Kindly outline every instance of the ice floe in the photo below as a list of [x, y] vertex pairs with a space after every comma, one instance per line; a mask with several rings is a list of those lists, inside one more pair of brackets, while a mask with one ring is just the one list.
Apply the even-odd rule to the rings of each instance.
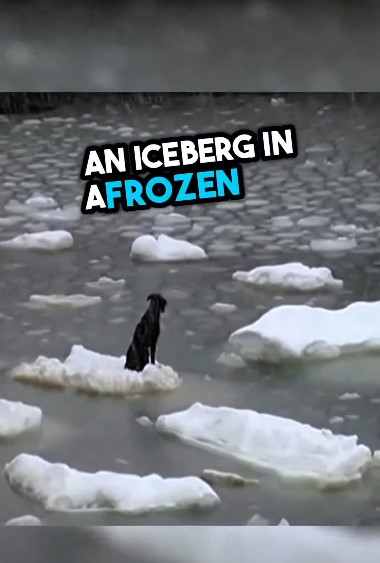
[[339, 400], [347, 401], [352, 400], [356, 400], [361, 398], [361, 395], [355, 392], [351, 393], [348, 392], [344, 393], [340, 396], [339, 395]]
[[38, 221], [77, 221], [81, 216], [80, 208], [77, 204], [70, 203], [60, 208], [57, 202], [53, 197], [45, 196], [38, 192], [36, 192], [23, 203], [16, 200], [11, 200], [4, 206], [4, 210], [9, 213], [22, 215]]
[[218, 364], [223, 365], [232, 369], [241, 369], [247, 367], [247, 365], [243, 358], [239, 355], [232, 352], [222, 352], [216, 360]]
[[371, 451], [365, 445], [358, 445], [356, 436], [335, 435], [330, 430], [320, 429], [289, 419], [253, 411], [224, 407], [212, 407], [196, 403], [184, 411], [158, 417], [156, 424], [157, 430], [175, 435], [182, 440], [193, 445], [233, 458], [261, 469], [273, 472], [283, 478], [300, 480], [313, 483], [322, 488], [337, 487], [360, 479], [371, 463], [372, 458]]
[[189, 224], [192, 220], [190, 218], [181, 214], [175, 213], [169, 213], [165, 214], [160, 214], [156, 216], [154, 222], [156, 226], [176, 226], [185, 224]]
[[326, 254], [344, 252], [351, 250], [357, 246], [356, 240], [352, 238], [347, 238], [342, 237], [334, 239], [315, 239], [310, 242], [310, 249], [313, 251], [318, 252], [322, 254]]
[[40, 308], [51, 307], [74, 308], [79, 308], [101, 303], [103, 299], [99, 296], [90, 296], [82, 294], [64, 295], [57, 294], [45, 295], [34, 294], [29, 297], [29, 304], [33, 307]]
[[166, 235], [162, 234], [156, 238], [151, 235], [144, 235], [136, 239], [133, 243], [131, 249], [131, 257], [144, 261], [187, 261], [202, 260], [207, 258], [205, 251], [200, 247], [189, 242], [172, 238]]
[[[246, 526], [271, 526], [275, 524], [271, 524], [269, 520], [260, 515], [260, 514], [256, 513], [247, 521]], [[277, 525], [278, 526], [290, 526], [289, 522], [284, 518], [282, 518]]]
[[32, 197], [28, 198], [25, 202], [25, 206], [26, 206], [38, 209], [48, 209], [57, 208], [58, 205], [55, 199], [50, 197], [44, 196], [39, 193], [35, 193]]
[[300, 263], [288, 263], [284, 264], [271, 266], [261, 266], [249, 271], [238, 271], [233, 274], [232, 279], [257, 286], [276, 287], [287, 289], [295, 289], [301, 291], [311, 291], [326, 288], [339, 288], [343, 286], [343, 281], [334, 278], [330, 269], [323, 267], [310, 267]]
[[98, 510], [111, 511], [127, 514], [138, 514], [159, 511], [194, 508], [192, 507], [211, 508], [221, 501], [212, 488], [199, 478], [194, 476], [175, 478], [163, 478], [155, 473], [142, 477], [137, 475], [100, 471], [96, 473], [88, 473], [76, 470], [63, 463], [51, 463], [37, 456], [21, 453], [5, 466], [5, 475], [10, 485], [26, 495], [41, 503], [47, 511], [94, 511]]
[[9, 520], [4, 524], [7, 526], [37, 526], [42, 525], [42, 523], [40, 519], [32, 515], [24, 515], [22, 516], [13, 518]]
[[235, 473], [223, 472], [215, 470], [209, 469], [205, 469], [202, 471], [201, 478], [211, 485], [216, 484], [220, 484], [234, 486], [238, 487], [247, 485], [252, 484], [258, 484], [260, 480], [254, 479], [248, 479], [241, 476]]
[[317, 216], [309, 216], [311, 217], [306, 217], [302, 218], [297, 221], [297, 225], [300, 227], [307, 228], [313, 228], [322, 227], [329, 223], [329, 219], [325, 217]]
[[210, 306], [210, 310], [211, 310], [216, 313], [225, 314], [233, 312], [238, 308], [233, 304], [221, 303], [217, 302]]
[[55, 231], [45, 231], [34, 233], [27, 233], [19, 235], [12, 239], [0, 242], [0, 246], [5, 248], [16, 249], [52, 251], [63, 250], [71, 248], [74, 243], [72, 235], [69, 232], [61, 230], [57, 230]]
[[86, 282], [86, 287], [93, 290], [100, 291], [120, 290], [124, 288], [126, 283], [124, 279], [120, 279], [116, 280], [106, 277], [101, 277], [96, 281], [90, 282]]
[[252, 324], [243, 327], [231, 334], [229, 341], [242, 357], [248, 360], [257, 360], [277, 363], [284, 359], [327, 359], [355, 353], [372, 352], [380, 350], [380, 301], [375, 302], [355, 302], [342, 309], [336, 310], [330, 310], [302, 305], [285, 305], [273, 308]]
[[72, 222], [77, 221], [81, 218], [81, 213], [80, 209], [77, 205], [73, 204], [67, 204], [61, 208], [57, 208], [48, 210], [39, 210], [33, 213], [33, 218], [36, 220], [50, 222], [48, 221], [57, 222]]
[[142, 372], [137, 372], [124, 369], [125, 356], [117, 357], [101, 354], [87, 349], [80, 345], [74, 345], [68, 357], [62, 363], [59, 359], [40, 356], [32, 363], [22, 363], [11, 371], [12, 378], [32, 384], [48, 386], [66, 387], [85, 392], [112, 395], [124, 396], [155, 391], [172, 391], [181, 385], [181, 380], [176, 372], [169, 366], [148, 364]]
[[4, 399], [0, 399], [0, 438], [14, 437], [26, 432], [37, 428], [40, 426], [42, 418], [42, 412], [40, 408], [19, 402], [9, 401]]

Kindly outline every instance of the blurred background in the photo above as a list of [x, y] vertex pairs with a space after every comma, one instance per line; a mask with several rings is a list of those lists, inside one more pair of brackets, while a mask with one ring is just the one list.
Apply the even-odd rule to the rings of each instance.
[[51, 0], [32, 0], [28, 2], [2, 2], [0, 10], [0, 67], [2, 91], [234, 91], [374, 91], [380, 88], [380, 70], [377, 59], [379, 40], [380, 3], [376, 0], [198, 0], [191, 1], [141, 0], [103, 2], [91, 0], [78, 0], [74, 3]]
[[18, 532], [10, 528], [4, 529], [0, 538], [0, 555], [2, 560], [26, 560], [30, 563], [81, 563], [85, 561], [96, 563], [148, 563], [229, 563], [233, 558], [242, 563], [292, 563], [296, 561], [311, 563], [360, 563], [364, 560], [368, 563], [377, 563], [380, 546], [380, 538], [376, 533], [338, 528], [276, 527], [261, 528], [253, 527], [243, 528], [151, 527], [112, 527], [110, 528], [85, 528], [81, 529], [67, 528], [34, 529], [28, 528]]

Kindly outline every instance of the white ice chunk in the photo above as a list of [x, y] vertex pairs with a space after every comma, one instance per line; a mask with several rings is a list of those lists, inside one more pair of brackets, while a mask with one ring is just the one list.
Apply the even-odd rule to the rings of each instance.
[[123, 396], [155, 391], [171, 391], [180, 386], [181, 380], [178, 375], [171, 367], [159, 364], [153, 365], [149, 363], [141, 373], [124, 369], [125, 356], [117, 357], [101, 354], [87, 349], [80, 345], [74, 345], [68, 357], [62, 363], [59, 359], [40, 356], [31, 364], [23, 363], [13, 369], [10, 375], [15, 379], [34, 384], [73, 388], [80, 391], [102, 394]]
[[239, 369], [246, 368], [247, 366], [244, 360], [238, 354], [227, 352], [222, 352], [216, 360], [218, 364], [223, 365], [232, 369]]
[[103, 302], [101, 296], [90, 296], [81, 294], [65, 295], [56, 294], [44, 295], [34, 294], [29, 297], [30, 304], [37, 307], [48, 307], [50, 306], [66, 308], [77, 308], [86, 307]]
[[93, 511], [100, 510], [134, 514], [198, 507], [207, 508], [215, 506], [221, 501], [212, 488], [199, 478], [194, 476], [178, 478], [163, 478], [155, 473], [142, 477], [137, 475], [100, 471], [96, 473], [88, 473], [76, 470], [63, 463], [51, 463], [37, 456], [21, 453], [5, 466], [5, 475], [10, 485], [42, 504], [46, 510], [59, 511]]
[[0, 247], [15, 249], [35, 250], [52, 251], [70, 249], [74, 243], [72, 235], [69, 232], [61, 230], [55, 231], [44, 231], [36, 233], [28, 233], [19, 235], [12, 239], [0, 242]]
[[116, 280], [106, 277], [101, 277], [96, 281], [90, 282], [86, 282], [86, 286], [91, 289], [99, 291], [118, 290], [123, 289], [126, 283], [124, 279], [120, 279]]
[[312, 251], [319, 252], [323, 254], [348, 251], [356, 247], [357, 245], [356, 240], [351, 238], [346, 238], [342, 237], [335, 239], [315, 239], [310, 242], [310, 248]]
[[211, 485], [216, 484], [220, 484], [240, 487], [251, 484], [258, 484], [260, 480], [254, 479], [249, 479], [245, 478], [240, 475], [235, 473], [223, 472], [211, 469], [204, 469], [201, 475], [202, 479]]
[[82, 217], [80, 209], [77, 205], [73, 204], [69, 204], [60, 208], [48, 210], [39, 210], [33, 213], [32, 217], [36, 220], [41, 221], [68, 222], [73, 221], [77, 221]]
[[302, 218], [297, 221], [297, 225], [300, 227], [307, 228], [312, 228], [321, 227], [327, 224], [330, 220], [325, 217], [317, 216], [312, 216], [310, 217], [306, 217]]
[[360, 479], [372, 460], [371, 451], [366, 446], [357, 444], [357, 436], [334, 435], [330, 430], [320, 430], [294, 420], [256, 412], [251, 410], [243, 410], [226, 407], [212, 407], [196, 403], [184, 411], [160, 416], [156, 422], [158, 430], [173, 434], [188, 443], [240, 461], [261, 469], [273, 472], [283, 478], [298, 479], [315, 483], [318, 487], [340, 486]]
[[272, 362], [278, 362], [284, 359], [321, 359], [334, 358], [347, 354], [362, 353], [368, 351], [378, 351], [380, 347], [380, 301], [375, 302], [355, 302], [342, 309], [336, 310], [330, 310], [302, 305], [285, 305], [273, 308], [252, 324], [241, 328], [231, 334], [229, 341], [244, 359]]
[[42, 418], [42, 412], [40, 408], [28, 405], [21, 402], [16, 402], [0, 399], [0, 437], [4, 438], [17, 436], [23, 433], [37, 428], [40, 426]]
[[233, 274], [232, 279], [258, 286], [277, 287], [287, 289], [296, 289], [300, 291], [311, 291], [324, 288], [339, 288], [343, 286], [343, 281], [334, 278], [330, 269], [323, 267], [309, 267], [300, 263], [286, 263], [286, 264], [271, 266], [261, 266], [247, 272], [242, 271], [238, 271]]
[[131, 257], [144, 261], [185, 261], [202, 260], [208, 257], [202, 248], [189, 242], [180, 240], [161, 234], [156, 238], [151, 235], [144, 235], [138, 238], [133, 242], [131, 250]]
[[160, 214], [156, 216], [154, 221], [156, 226], [166, 226], [179, 225], [186, 224], [191, 222], [190, 218], [181, 214], [175, 213], [170, 213], [166, 214]]
[[39, 193], [35, 193], [35, 194], [24, 202], [26, 206], [38, 209], [50, 209], [57, 208], [58, 205], [54, 198], [49, 197], [43, 195]]
[[222, 303], [217, 302], [210, 306], [210, 310], [211, 310], [216, 313], [225, 314], [229, 313], [234, 312], [237, 308], [234, 304]]
[[4, 524], [7, 526], [37, 526], [42, 525], [42, 523], [40, 519], [32, 515], [25, 515], [18, 517], [9, 520]]

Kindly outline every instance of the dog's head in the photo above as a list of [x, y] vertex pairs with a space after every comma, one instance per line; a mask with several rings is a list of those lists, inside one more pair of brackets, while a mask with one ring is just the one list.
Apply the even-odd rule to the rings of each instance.
[[147, 301], [149, 301], [155, 305], [156, 305], [160, 312], [162, 313], [164, 312], [167, 305], [167, 301], [162, 295], [155, 293], [148, 295]]

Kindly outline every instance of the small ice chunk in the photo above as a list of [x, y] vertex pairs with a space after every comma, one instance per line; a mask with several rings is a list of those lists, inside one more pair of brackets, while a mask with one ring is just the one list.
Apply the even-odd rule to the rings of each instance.
[[313, 228], [320, 227], [324, 226], [329, 223], [329, 222], [328, 218], [319, 216], [310, 216], [312, 217], [308, 217], [302, 218], [297, 221], [297, 225], [300, 227], [307, 228]]
[[344, 281], [334, 278], [330, 269], [323, 267], [316, 268], [307, 266], [300, 263], [286, 263], [286, 264], [271, 266], [261, 266], [247, 272], [242, 271], [238, 271], [233, 274], [232, 279], [257, 286], [278, 287], [286, 289], [295, 289], [301, 291], [311, 291], [326, 288], [341, 288]]
[[247, 365], [245, 361], [239, 355], [232, 352], [230, 353], [226, 352], [222, 352], [218, 358], [217, 359], [217, 363], [221, 365], [224, 365], [232, 369], [241, 369], [247, 367]]
[[289, 522], [284, 518], [282, 518], [278, 524], [278, 526], [290, 526]]
[[342, 252], [350, 250], [357, 246], [356, 239], [341, 237], [336, 239], [315, 239], [310, 242], [310, 250], [324, 254]]
[[246, 525], [249, 526], [269, 526], [269, 520], [266, 519], [259, 514], [255, 514], [247, 521]]
[[210, 306], [210, 310], [214, 312], [224, 314], [226, 313], [230, 313], [236, 310], [237, 308], [236, 306], [232, 304], [222, 303], [217, 302]]
[[339, 397], [340, 400], [354, 400], [359, 399], [361, 398], [360, 394], [359, 394], [355, 392], [352, 393], [346, 392]]
[[32, 216], [35, 220], [50, 222], [48, 221], [59, 222], [63, 222], [78, 221], [82, 215], [80, 209], [77, 205], [73, 204], [69, 204], [61, 208], [59, 208], [48, 210], [39, 210], [33, 213]]
[[148, 262], [159, 261], [185, 261], [202, 260], [208, 257], [202, 248], [186, 241], [175, 239], [166, 235], [162, 234], [156, 238], [151, 235], [144, 235], [138, 238], [133, 242], [131, 250], [131, 257], [139, 260]]
[[25, 515], [18, 517], [9, 520], [4, 524], [7, 526], [38, 526], [42, 525], [42, 523], [40, 519], [32, 515]]
[[330, 424], [337, 424], [342, 423], [344, 422], [344, 418], [339, 416], [336, 416], [329, 419]]
[[50, 306], [66, 308], [81, 308], [101, 303], [103, 299], [99, 296], [90, 296], [81, 294], [65, 295], [56, 294], [48, 295], [42, 295], [34, 294], [29, 297], [29, 303], [37, 307], [48, 307]]
[[26, 495], [41, 503], [46, 510], [59, 511], [111, 511], [127, 514], [140, 514], [158, 511], [198, 508], [212, 508], [221, 501], [212, 488], [198, 477], [164, 478], [156, 474], [141, 477], [137, 475], [102, 471], [91, 473], [84, 472], [74, 469], [63, 463], [50, 463], [40, 457], [23, 453], [17, 456], [5, 466], [5, 475], [10, 485]]
[[285, 98], [280, 96], [276, 97], [272, 97], [271, 100], [271, 105], [274, 107], [281, 107], [285, 106], [286, 102]]
[[56, 230], [58, 231], [45, 231], [34, 233], [21, 234], [10, 240], [0, 242], [0, 247], [15, 249], [33, 250], [52, 251], [63, 250], [71, 248], [74, 243], [72, 235], [66, 231]]
[[137, 421], [141, 426], [148, 427], [153, 425], [154, 424], [152, 420], [149, 417], [145, 416], [141, 416], [136, 419], [136, 423]]
[[348, 234], [353, 233], [358, 230], [357, 229], [356, 225], [352, 224], [338, 224], [331, 227], [331, 230], [337, 233], [342, 234]]
[[48, 197], [43, 195], [39, 193], [35, 193], [34, 195], [25, 201], [25, 206], [32, 207], [38, 209], [52, 209], [58, 207], [58, 205], [54, 198]]
[[237, 474], [233, 473], [226, 472], [222, 472], [210, 469], [205, 469], [202, 471], [201, 478], [211, 485], [215, 484], [219, 484], [235, 486], [239, 487], [244, 486], [250, 484], [258, 484], [260, 480], [254, 479], [247, 479]]
[[99, 291], [118, 290], [123, 289], [126, 283], [124, 279], [119, 279], [115, 280], [107, 277], [101, 277], [96, 281], [90, 282], [86, 282], [86, 286], [91, 289]]
[[0, 399], [0, 437], [5, 438], [18, 436], [23, 433], [37, 428], [40, 426], [42, 418], [42, 412], [40, 408], [28, 405], [21, 402], [16, 402]]
[[166, 227], [167, 226], [187, 224], [191, 222], [190, 218], [181, 214], [175, 213], [168, 213], [166, 214], [160, 214], [156, 216], [154, 222], [156, 226], [162, 226]]

